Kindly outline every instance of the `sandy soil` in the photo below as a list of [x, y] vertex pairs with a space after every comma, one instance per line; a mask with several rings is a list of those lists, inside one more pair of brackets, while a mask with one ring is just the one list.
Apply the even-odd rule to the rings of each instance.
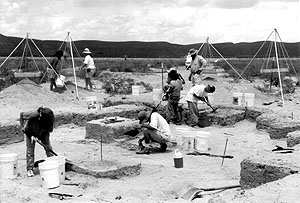
[[[110, 170], [122, 165], [142, 163], [140, 175], [113, 180], [109, 179], [98, 179], [91, 176], [70, 172], [66, 172], [66, 177], [70, 179], [58, 188], [49, 190], [42, 188], [39, 174], [32, 178], [26, 176], [25, 142], [0, 146], [0, 153], [14, 152], [19, 154], [18, 165], [18, 177], [13, 180], [0, 180], [0, 202], [61, 202], [61, 200], [50, 198], [47, 192], [58, 192], [75, 195], [69, 200], [64, 201], [73, 202], [187, 202], [180, 197], [192, 187], [208, 188], [226, 186], [239, 184], [240, 163], [244, 158], [264, 151], [273, 149], [275, 145], [286, 146], [286, 140], [271, 140], [266, 132], [256, 130], [254, 122], [244, 120], [232, 126], [223, 127], [217, 126], [202, 128], [191, 128], [184, 126], [191, 132], [196, 130], [210, 132], [209, 143], [209, 153], [222, 155], [226, 139], [228, 139], [227, 155], [233, 155], [234, 159], [225, 159], [222, 166], [222, 158], [216, 157], [185, 155], [186, 151], [180, 150], [184, 155], [184, 167], [180, 169], [174, 168], [173, 158], [174, 150], [180, 146], [171, 148], [165, 153], [156, 153], [149, 155], [138, 155], [128, 148], [119, 146], [117, 142], [109, 144], [103, 144], [103, 152], [101, 161], [100, 143], [94, 140], [85, 140], [85, 128], [71, 123], [57, 127], [51, 135], [51, 140], [55, 153], [64, 156], [78, 165], [99, 171]], [[39, 87], [30, 84], [15, 85], [0, 92], [1, 123], [18, 122], [19, 112], [34, 109], [42, 105], [52, 108], [56, 112], [82, 111], [87, 109], [84, 98], [96, 94], [101, 102], [110, 97], [101, 90], [90, 92], [83, 90], [83, 82], [79, 79], [79, 103], [75, 98], [74, 88], [61, 94], [50, 92], [47, 83]], [[248, 190], [232, 189], [217, 193], [203, 194], [202, 198], [197, 198], [192, 202], [294, 202], [295, 198], [300, 198], [294, 195], [296, 193], [289, 194], [291, 184], [294, 190], [300, 187], [296, 177], [277, 183], [275, 187], [270, 183], [263, 186], [261, 190]], [[276, 99], [260, 92], [252, 87], [259, 82], [247, 84], [243, 82], [235, 84], [233, 90], [229, 92], [229, 88], [233, 83], [228, 79], [219, 77], [217, 82], [210, 82], [218, 88], [213, 95], [213, 104], [232, 104], [232, 91], [255, 93], [255, 106], [271, 109], [282, 114], [289, 115], [293, 113], [294, 119], [299, 119], [298, 90], [292, 95], [286, 95], [285, 107], [279, 107], [276, 102], [265, 107], [262, 103]], [[161, 88], [161, 74], [148, 75], [133, 75], [136, 81], [150, 82], [155, 88]], [[143, 93], [139, 96], [128, 95], [125, 100], [132, 101], [141, 101], [149, 99], [152, 94]], [[36, 145], [36, 160], [45, 159], [45, 154], [42, 148]], [[179, 141], [182, 135], [178, 133], [178, 126], [171, 125], [172, 131]], [[188, 80], [182, 92], [183, 97], [191, 86]], [[179, 71], [187, 79], [187, 72], [181, 66]], [[125, 141], [136, 145], [137, 138]], [[109, 99], [122, 100], [120, 96]], [[99, 82], [95, 84], [100, 88]], [[72, 77], [67, 80], [73, 81]]]

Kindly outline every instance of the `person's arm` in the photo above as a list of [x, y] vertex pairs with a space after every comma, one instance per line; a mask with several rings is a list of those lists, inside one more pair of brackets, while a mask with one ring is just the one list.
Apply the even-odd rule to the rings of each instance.
[[148, 129], [151, 130], [156, 130], [156, 128], [154, 128], [148, 123], [143, 123], [142, 125], [141, 123], [141, 128], [143, 128], [143, 127]]
[[193, 93], [193, 96], [197, 99], [203, 101], [204, 101], [204, 97], [198, 96], [197, 94]]

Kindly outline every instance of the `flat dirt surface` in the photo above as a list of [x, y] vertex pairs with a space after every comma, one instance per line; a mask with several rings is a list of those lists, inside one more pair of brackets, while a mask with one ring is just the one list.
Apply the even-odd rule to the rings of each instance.
[[[55, 152], [66, 157], [77, 165], [97, 171], [106, 171], [129, 165], [141, 164], [140, 174], [132, 176], [126, 176], [119, 179], [110, 179], [98, 178], [73, 172], [67, 172], [66, 176], [69, 180], [59, 187], [54, 189], [45, 189], [41, 187], [41, 182], [39, 172], [32, 178], [27, 177], [26, 172], [25, 141], [22, 142], [0, 146], [0, 154], [10, 152], [19, 154], [18, 161], [18, 175], [16, 179], [10, 180], [0, 179], [0, 202], [61, 202], [61, 200], [49, 197], [47, 193], [56, 192], [74, 195], [71, 199], [62, 200], [66, 202], [128, 202], [132, 203], [147, 202], [189, 202], [180, 197], [193, 187], [206, 188], [238, 185], [240, 177], [240, 164], [243, 159], [249, 156], [272, 150], [277, 144], [286, 148], [286, 140], [271, 140], [266, 132], [257, 130], [255, 122], [244, 120], [234, 125], [225, 127], [217, 126], [212, 126], [204, 128], [191, 128], [185, 125], [178, 126], [171, 124], [172, 131], [179, 143], [182, 136], [179, 129], [185, 128], [187, 132], [194, 133], [198, 131], [205, 131], [210, 133], [208, 140], [209, 153], [223, 156], [226, 139], [228, 139], [226, 154], [235, 157], [231, 159], [218, 157], [186, 155], [187, 151], [182, 150], [179, 145], [170, 147], [165, 153], [153, 153], [149, 155], [137, 155], [131, 147], [136, 145], [138, 138], [125, 138], [109, 144], [100, 145], [97, 140], [85, 140], [85, 127], [77, 126], [73, 123], [57, 126], [51, 135], [51, 143]], [[40, 106], [50, 107], [55, 113], [62, 112], [88, 112], [85, 97], [90, 96], [97, 96], [101, 103], [106, 99], [126, 102], [133, 101], [132, 106], [136, 102], [152, 99], [152, 93], [142, 93], [138, 96], [127, 95], [110, 97], [101, 88], [101, 83], [94, 81], [98, 89], [90, 92], [83, 89], [83, 81], [78, 78], [78, 89], [79, 101], [76, 100], [76, 89], [70, 87], [70, 91], [62, 93], [54, 93], [49, 90], [49, 83], [44, 84], [40, 87], [30, 84], [14, 85], [0, 92], [0, 113], [1, 123], [17, 123], [21, 111], [36, 110]], [[299, 175], [296, 174], [290, 177], [249, 190], [232, 189], [223, 191], [203, 192], [200, 198], [196, 198], [192, 202], [216, 202], [220, 203], [241, 202], [296, 202], [300, 199], [299, 192]], [[205, 84], [209, 83], [216, 86], [216, 91], [213, 95], [212, 104], [232, 104], [232, 92], [244, 92], [255, 93], [255, 107], [268, 108], [278, 113], [286, 115], [292, 115], [295, 120], [299, 120], [299, 86], [294, 94], [285, 95], [285, 103], [284, 107], [277, 106], [277, 102], [266, 106], [261, 103], [281, 99], [258, 91], [253, 86], [261, 83], [260, 81], [235, 83], [229, 78], [218, 77], [216, 81], [204, 81]], [[151, 84], [154, 88], [161, 88], [161, 73], [128, 75], [136, 80]], [[173, 157], [175, 149], [179, 149], [183, 155], [184, 167], [179, 169], [174, 167]], [[184, 98], [191, 85], [187, 79], [188, 73], [183, 67], [179, 67], [179, 71], [187, 81], [182, 92], [184, 103]], [[37, 143], [35, 156], [36, 160], [47, 158], [44, 151]], [[199, 104], [200, 108], [207, 108], [204, 104]], [[278, 155], [280, 159], [285, 159], [285, 155]], [[74, 81], [73, 78], [67, 78], [67, 81]], [[231, 91], [228, 90], [234, 85]]]

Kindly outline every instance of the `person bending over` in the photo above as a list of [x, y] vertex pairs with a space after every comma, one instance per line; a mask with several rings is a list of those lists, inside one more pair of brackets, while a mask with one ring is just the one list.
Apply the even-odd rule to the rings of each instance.
[[[26, 145], [26, 162], [27, 162], [26, 166], [28, 178], [34, 176], [34, 172], [33, 170], [34, 166], [34, 162], [35, 140], [36, 139], [40, 140], [48, 149], [52, 150], [52, 147], [50, 143], [50, 134], [53, 130], [54, 123], [55, 119], [53, 111], [50, 109], [45, 107], [41, 107], [36, 110], [38, 111], [30, 112], [20, 112], [20, 123], [22, 127], [22, 130], [25, 135]], [[54, 156], [50, 151], [45, 149], [47, 157]]]
[[143, 145], [143, 141], [145, 141], [145, 144], [150, 144], [151, 142], [155, 142], [160, 144], [159, 152], [165, 152], [167, 148], [167, 142], [170, 142], [172, 139], [172, 135], [170, 127], [166, 120], [157, 112], [144, 111], [140, 111], [138, 115], [138, 118], [140, 122], [140, 128], [143, 128], [143, 136], [144, 137], [139, 140], [139, 149], [141, 149], [135, 153], [140, 154], [150, 154], [150, 152], [148, 148], [147, 148]]
[[208, 93], [212, 93], [215, 91], [215, 87], [214, 86], [206, 85], [195, 85], [189, 90], [186, 96], [186, 100], [188, 104], [188, 106], [190, 117], [190, 121], [189, 125], [193, 127], [197, 125], [198, 125], [198, 110], [197, 103], [199, 100], [207, 102], [210, 105], [208, 97]]

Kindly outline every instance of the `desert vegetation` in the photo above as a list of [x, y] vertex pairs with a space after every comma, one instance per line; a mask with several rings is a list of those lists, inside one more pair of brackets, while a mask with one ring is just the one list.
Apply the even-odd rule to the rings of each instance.
[[[132, 58], [128, 59], [124, 58], [94, 58], [97, 69], [96, 74], [97, 79], [103, 71], [119, 72], [138, 73], [148, 73], [161, 71], [162, 63], [164, 71], [172, 67], [183, 66], [185, 61], [183, 58], [138, 58], [134, 59]], [[219, 59], [213, 64], [219, 68], [223, 68], [230, 77], [237, 78], [238, 76], [234, 70], [229, 66], [228, 63], [247, 80], [252, 81], [254, 78], [269, 79], [271, 74], [263, 74], [259, 71], [263, 68], [266, 68], [266, 59], [259, 58], [251, 61], [251, 58], [234, 58], [232, 59], [227, 59], [227, 63], [224, 59]], [[0, 69], [0, 90], [9, 86], [21, 80], [23, 78], [15, 78], [13, 73], [19, 71], [20, 67], [23, 72], [41, 71], [44, 74], [48, 65], [47, 61], [43, 58], [28, 58], [26, 62], [22, 61], [20, 57], [12, 57], [7, 60]], [[283, 73], [283, 77], [285, 75], [295, 76], [298, 78], [297, 74], [300, 70], [300, 58], [293, 58], [288, 60], [280, 59], [280, 68], [289, 68], [289, 73]], [[70, 70], [69, 74], [72, 75], [72, 62], [70, 58], [65, 58], [62, 62], [61, 70]], [[79, 58], [75, 58], [74, 63], [77, 67], [81, 65], [83, 59]], [[104, 85], [109, 93], [110, 85]], [[34, 78], [35, 82], [39, 82], [41, 78]], [[271, 68], [272, 61], [269, 61], [268, 68]], [[273, 74], [273, 79], [276, 80], [277, 74]], [[0, 59], [1, 64], [5, 59], [4, 57]], [[131, 86], [134, 82], [127, 81]], [[48, 62], [51, 58], [47, 58]], [[75, 74], [79, 75], [79, 71]]]

